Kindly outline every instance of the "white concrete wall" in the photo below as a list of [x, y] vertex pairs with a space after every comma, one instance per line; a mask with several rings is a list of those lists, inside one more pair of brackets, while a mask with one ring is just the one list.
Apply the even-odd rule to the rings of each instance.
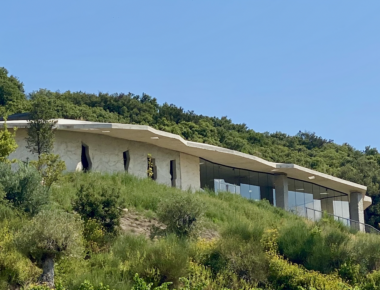
[[181, 180], [182, 182], [181, 187], [184, 191], [189, 189], [193, 191], [200, 189], [200, 162], [199, 157], [197, 157], [182, 153], [180, 153], [180, 162], [181, 176]]
[[[147, 155], [150, 153], [155, 160], [157, 168], [157, 182], [171, 186], [170, 163], [171, 160], [176, 160], [176, 170], [177, 174], [176, 186], [181, 188], [181, 177], [187, 180], [187, 176], [181, 174], [180, 159], [180, 152], [169, 150], [148, 144], [121, 139], [114, 138], [103, 135], [88, 133], [80, 133], [65, 131], [56, 131], [55, 140], [53, 153], [60, 155], [65, 162], [68, 171], [74, 171], [81, 160], [81, 153], [82, 143], [88, 146], [93, 171], [110, 172], [124, 172], [124, 167], [123, 152], [129, 150], [130, 160], [128, 172], [138, 177], [147, 178]], [[26, 140], [27, 134], [25, 129], [18, 129], [16, 136], [16, 141], [19, 146], [15, 152], [10, 155], [10, 159], [14, 158], [24, 161], [28, 158], [31, 160], [36, 160], [37, 156], [30, 153], [26, 148]], [[199, 186], [199, 174], [195, 186]], [[196, 179], [192, 175], [190, 180]]]
[[[27, 130], [25, 129], [18, 129], [16, 132], [16, 138], [15, 138], [18, 145], [18, 147], [16, 151], [11, 154], [10, 153], [9, 159], [17, 159], [21, 161], [27, 161], [27, 157], [29, 160], [37, 160], [37, 158], [38, 158], [36, 154], [31, 154], [29, 150], [27, 148], [26, 150], [27, 143], [25, 138], [27, 137]], [[14, 164], [13, 167], [15, 166]]]

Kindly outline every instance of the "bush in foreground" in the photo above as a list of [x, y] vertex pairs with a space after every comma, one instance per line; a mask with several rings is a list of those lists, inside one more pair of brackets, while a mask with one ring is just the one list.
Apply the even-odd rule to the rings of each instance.
[[17, 238], [16, 242], [20, 251], [24, 253], [27, 257], [31, 257], [42, 265], [43, 272], [39, 280], [49, 286], [54, 286], [54, 263], [60, 259], [63, 255], [77, 256], [81, 256], [83, 251], [83, 240], [82, 236], [83, 228], [82, 223], [78, 218], [71, 214], [60, 211], [42, 211], [22, 228]]
[[20, 162], [16, 171], [12, 171], [10, 165], [4, 163], [0, 163], [0, 183], [5, 194], [5, 199], [9, 201], [14, 206], [27, 213], [34, 215], [38, 213], [42, 208], [45, 205], [49, 202], [49, 193], [47, 188], [42, 185], [42, 178], [38, 171], [33, 167], [27, 165]]
[[161, 202], [159, 205], [157, 214], [159, 221], [166, 225], [166, 232], [173, 233], [179, 237], [189, 237], [194, 234], [200, 226], [200, 221], [204, 213], [204, 205], [195, 195], [188, 193], [179, 195], [179, 194], [173, 195], [169, 198]]
[[120, 191], [115, 187], [108, 187], [104, 185], [96, 183], [92, 183], [90, 184], [81, 184], [77, 192], [77, 196], [73, 203], [73, 208], [82, 218], [86, 222], [91, 219], [95, 220], [108, 232], [113, 233], [117, 231], [119, 227], [122, 214], [120, 198]]

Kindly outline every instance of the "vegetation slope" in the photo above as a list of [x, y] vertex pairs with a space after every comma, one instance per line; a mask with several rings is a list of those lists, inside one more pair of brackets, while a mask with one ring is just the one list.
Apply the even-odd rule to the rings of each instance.
[[[324, 217], [319, 223], [314, 223], [272, 206], [266, 201], [251, 201], [229, 193], [196, 192], [195, 194], [158, 184], [149, 179], [138, 179], [127, 174], [76, 173], [66, 175], [46, 192], [34, 180], [41, 180], [33, 167], [21, 165], [12, 180], [4, 174], [0, 175], [4, 193], [0, 206], [0, 289], [27, 287], [34, 289], [46, 289], [32, 284], [37, 282], [43, 266], [39, 258], [38, 245], [27, 251], [23, 249], [30, 246], [30, 240], [48, 239], [48, 235], [42, 238], [29, 233], [38, 227], [49, 228], [51, 223], [57, 225], [50, 234], [58, 240], [72, 228], [63, 226], [67, 221], [61, 218], [59, 212], [70, 215], [83, 224], [75, 230], [83, 240], [74, 241], [75, 247], [67, 255], [55, 256], [55, 279], [58, 289], [166, 289], [165, 283], [174, 283], [168, 286], [180, 289], [380, 289], [380, 236], [371, 234], [355, 233], [333, 220]], [[149, 218], [157, 218], [168, 226], [165, 232], [152, 228], [152, 239], [119, 231], [119, 221], [124, 208], [136, 211]], [[220, 238], [207, 240], [199, 238], [199, 232], [204, 228], [219, 232]], [[47, 216], [47, 211], [54, 214], [48, 216], [51, 222], [45, 218], [40, 226], [37, 221], [39, 216]], [[23, 194], [17, 192], [20, 182], [26, 189]], [[6, 165], [2, 164], [2, 172], [8, 172]], [[178, 222], [193, 219], [194, 223]], [[27, 210], [33, 204], [34, 211]]]

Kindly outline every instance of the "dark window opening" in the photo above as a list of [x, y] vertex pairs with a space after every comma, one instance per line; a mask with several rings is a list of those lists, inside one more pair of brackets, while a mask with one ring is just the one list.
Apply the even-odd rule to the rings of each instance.
[[89, 153], [89, 147], [86, 145], [82, 143], [81, 161], [84, 173], [92, 169], [92, 164]]
[[171, 183], [172, 187], [176, 187], [176, 162], [175, 160], [171, 160], [170, 163], [170, 167]]
[[124, 169], [124, 170], [128, 172], [129, 165], [130, 161], [130, 156], [129, 151], [124, 151], [123, 153]]
[[155, 159], [148, 155], [147, 160], [147, 176], [153, 180], [156, 180], [157, 178], [157, 169]]

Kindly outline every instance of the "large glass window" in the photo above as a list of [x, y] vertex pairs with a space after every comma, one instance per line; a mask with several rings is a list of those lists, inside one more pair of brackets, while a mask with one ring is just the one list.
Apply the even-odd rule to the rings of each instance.
[[[269, 173], [257, 172], [220, 165], [201, 159], [200, 164], [201, 187], [210, 189], [216, 192], [220, 192], [225, 191], [240, 195], [248, 199], [255, 200], [267, 199], [271, 204], [276, 205], [274, 183], [274, 175]], [[346, 194], [329, 189], [309, 182], [288, 178], [288, 206], [289, 210], [313, 220], [319, 220], [322, 216], [322, 212], [325, 211], [343, 219], [349, 219], [349, 213], [348, 198]]]
[[201, 158], [200, 165], [201, 188], [206, 188], [219, 192], [225, 191], [241, 195], [246, 198], [254, 200], [267, 199], [270, 203], [275, 205], [275, 201], [273, 181], [273, 176], [272, 174], [257, 172], [241, 169], [229, 167], [213, 163]]
[[319, 220], [322, 216], [322, 212], [325, 211], [338, 217], [347, 219], [349, 217], [348, 202], [347, 194], [339, 192], [317, 185], [311, 183], [290, 178], [288, 178], [288, 205], [290, 210], [298, 214], [309, 218], [313, 220]]

